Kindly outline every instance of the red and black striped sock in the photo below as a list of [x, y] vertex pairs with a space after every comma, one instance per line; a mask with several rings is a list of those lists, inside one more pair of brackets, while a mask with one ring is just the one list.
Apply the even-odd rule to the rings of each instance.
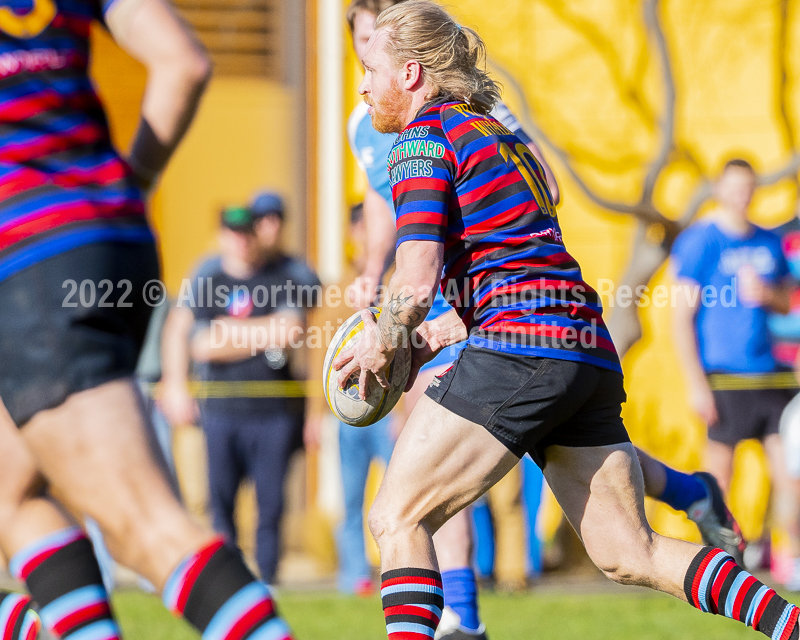
[[0, 592], [0, 640], [36, 640], [41, 626], [39, 617], [31, 607], [31, 598], [23, 594], [4, 592]]
[[441, 617], [444, 605], [442, 581], [440, 573], [432, 570], [415, 568], [391, 570], [382, 574], [381, 595], [389, 640], [428, 640], [433, 638]]
[[16, 578], [25, 581], [30, 592], [40, 609], [40, 615], [43, 625], [55, 635], [65, 640], [77, 635], [82, 640], [119, 640], [121, 635], [110, 608], [108, 595], [103, 584], [101, 574], [91, 543], [80, 528], [75, 527], [59, 531], [49, 535], [17, 553], [11, 560], [9, 567]]
[[277, 614], [274, 601], [266, 585], [254, 578], [238, 552], [224, 545], [222, 539], [217, 540], [188, 557], [176, 568], [168, 579], [163, 592], [164, 603], [173, 613], [181, 615], [201, 632], [204, 640], [243, 640], [250, 638], [261, 640], [292, 640], [291, 632], [286, 624]]
[[687, 573], [684, 584], [685, 595], [690, 603], [703, 611], [735, 619], [761, 632], [773, 640], [798, 640], [798, 619], [800, 609], [777, 595], [775, 591], [759, 581], [736, 564], [731, 556], [720, 549], [705, 546], [693, 560]]

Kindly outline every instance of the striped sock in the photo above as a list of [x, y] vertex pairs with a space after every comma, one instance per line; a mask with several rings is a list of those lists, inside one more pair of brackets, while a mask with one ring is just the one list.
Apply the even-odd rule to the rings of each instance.
[[0, 595], [0, 640], [36, 640], [41, 626], [40, 619], [34, 610], [30, 608], [31, 598], [23, 594], [3, 592]]
[[773, 640], [798, 640], [798, 616], [800, 609], [777, 595], [775, 591], [754, 578], [735, 563], [730, 555], [719, 549], [704, 546], [691, 563], [684, 582], [685, 595], [690, 603], [703, 611], [735, 619], [761, 632]]
[[256, 580], [244, 563], [239, 553], [223, 544], [222, 539], [218, 539], [209, 545], [183, 560], [169, 577], [164, 588], [163, 599], [168, 609], [177, 615], [181, 615], [201, 632], [203, 640], [292, 640], [291, 632], [285, 622], [277, 616], [275, 605], [267, 586]]
[[43, 625], [52, 633], [62, 639], [85, 640], [119, 640], [121, 634], [112, 614], [107, 593], [103, 585], [101, 574], [90, 542], [80, 528], [74, 527], [53, 533], [17, 553], [10, 561], [9, 569], [16, 578], [25, 581], [31, 594], [40, 608], [40, 615]]
[[441, 617], [444, 604], [441, 575], [435, 571], [424, 569], [398, 569], [382, 573], [381, 595], [389, 640], [425, 640], [432, 639]]

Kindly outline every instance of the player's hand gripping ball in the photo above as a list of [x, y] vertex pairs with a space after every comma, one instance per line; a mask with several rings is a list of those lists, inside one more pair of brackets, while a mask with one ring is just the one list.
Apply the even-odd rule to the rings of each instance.
[[[344, 322], [333, 337], [326, 354], [323, 370], [323, 385], [326, 399], [331, 409], [338, 419], [350, 425], [360, 427], [369, 426], [386, 416], [396, 404], [404, 391], [411, 367], [411, 351], [408, 345], [397, 350], [385, 373], [389, 386], [384, 389], [373, 377], [368, 375], [368, 393], [363, 401], [359, 394], [359, 376], [357, 371], [349, 377], [343, 389], [338, 386], [338, 371], [333, 368], [333, 361], [343, 352], [353, 347], [362, 338], [364, 323], [359, 310]], [[381, 310], [372, 306], [371, 311], [376, 320]]]

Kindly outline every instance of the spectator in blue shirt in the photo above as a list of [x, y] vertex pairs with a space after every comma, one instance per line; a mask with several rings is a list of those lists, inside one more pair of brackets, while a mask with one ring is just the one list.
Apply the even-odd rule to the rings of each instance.
[[[673, 248], [672, 263], [674, 273], [682, 287], [675, 301], [674, 325], [676, 345], [686, 373], [691, 405], [709, 428], [705, 464], [725, 490], [730, 486], [735, 445], [742, 440], [754, 438], [762, 442], [770, 462], [776, 518], [790, 533], [797, 527], [797, 499], [787, 472], [778, 430], [780, 415], [793, 394], [771, 383], [780, 368], [773, 355], [768, 319], [772, 312], [787, 313], [789, 309], [788, 268], [778, 236], [751, 223], [748, 218], [749, 206], [756, 187], [756, 175], [750, 164], [743, 160], [732, 160], [726, 164], [713, 192], [718, 206], [707, 218], [694, 224], [678, 237]], [[800, 546], [794, 534], [792, 555], [800, 557]]]

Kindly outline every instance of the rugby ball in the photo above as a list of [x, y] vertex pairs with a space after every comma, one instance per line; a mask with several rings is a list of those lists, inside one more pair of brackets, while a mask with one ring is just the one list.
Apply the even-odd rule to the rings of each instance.
[[[398, 349], [387, 373], [390, 388], [384, 389], [372, 378], [369, 386], [370, 390], [365, 400], [359, 398], [358, 372], [352, 375], [343, 389], [338, 386], [338, 371], [333, 369], [332, 364], [339, 354], [354, 346], [361, 337], [364, 324], [359, 311], [344, 322], [335, 334], [327, 350], [323, 368], [323, 385], [326, 399], [332, 411], [340, 421], [353, 426], [362, 427], [369, 426], [386, 416], [396, 404], [402, 394], [409, 377], [411, 365], [411, 352], [408, 346]], [[377, 320], [380, 314], [380, 309], [373, 307], [369, 309]]]

